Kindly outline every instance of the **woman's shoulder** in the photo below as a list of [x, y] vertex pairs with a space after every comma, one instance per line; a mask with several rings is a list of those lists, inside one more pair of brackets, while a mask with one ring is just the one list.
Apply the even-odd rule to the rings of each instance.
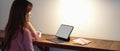
[[30, 40], [31, 42], [31, 35], [30, 31], [26, 28], [23, 28], [24, 34], [24, 36], [26, 40]]
[[27, 28], [23, 28], [23, 31], [26, 36], [26, 34], [29, 35], [30, 33], [30, 32]]
[[30, 32], [27, 28], [23, 28], [23, 30], [19, 29], [17, 29], [16, 33], [18, 36], [22, 35], [21, 33], [23, 32], [23, 35], [28, 35], [30, 34]]
[[30, 32], [27, 28], [23, 28], [23, 31], [26, 32]]

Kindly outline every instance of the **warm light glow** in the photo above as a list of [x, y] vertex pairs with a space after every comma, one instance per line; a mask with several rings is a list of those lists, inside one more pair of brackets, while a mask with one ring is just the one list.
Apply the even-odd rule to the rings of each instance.
[[89, 24], [90, 24], [90, 23], [92, 20], [93, 10], [91, 4], [90, 6], [90, 1], [86, 0], [61, 0], [61, 8], [60, 12], [62, 16], [62, 18], [65, 24], [70, 24], [74, 25], [85, 26]]

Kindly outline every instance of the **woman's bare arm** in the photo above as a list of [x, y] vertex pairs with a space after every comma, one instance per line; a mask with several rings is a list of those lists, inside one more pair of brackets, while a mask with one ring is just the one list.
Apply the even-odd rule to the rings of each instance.
[[27, 22], [28, 26], [27, 28], [29, 29], [32, 34], [36, 34], [37, 32], [30, 22]]

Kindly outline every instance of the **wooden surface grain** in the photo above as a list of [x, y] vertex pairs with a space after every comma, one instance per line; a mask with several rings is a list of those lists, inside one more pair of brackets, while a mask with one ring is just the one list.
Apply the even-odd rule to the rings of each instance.
[[[100, 39], [84, 38], [89, 40], [93, 42], [90, 43], [85, 45], [75, 44], [74, 44], [72, 40], [79, 38], [80, 37], [72, 37], [71, 36], [70, 41], [61, 43], [56, 43], [46, 40], [47, 39], [56, 37], [54, 35], [44, 34], [42, 34], [42, 37], [38, 40], [34, 42], [35, 45], [49, 47], [63, 48], [68, 49], [78, 50], [87, 51], [120, 51], [120, 41], [104, 40]], [[3, 41], [4, 37], [4, 31], [0, 30], [0, 41]]]

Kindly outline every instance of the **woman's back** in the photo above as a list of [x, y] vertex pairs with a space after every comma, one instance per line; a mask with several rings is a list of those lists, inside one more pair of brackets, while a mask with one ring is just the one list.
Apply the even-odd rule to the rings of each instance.
[[14, 38], [11, 43], [11, 47], [10, 47], [9, 51], [34, 51], [32, 43], [32, 38], [30, 34], [30, 31], [27, 29], [25, 28], [23, 29], [24, 33], [22, 36], [20, 29], [17, 30], [15, 34], [16, 34], [14, 37]]

